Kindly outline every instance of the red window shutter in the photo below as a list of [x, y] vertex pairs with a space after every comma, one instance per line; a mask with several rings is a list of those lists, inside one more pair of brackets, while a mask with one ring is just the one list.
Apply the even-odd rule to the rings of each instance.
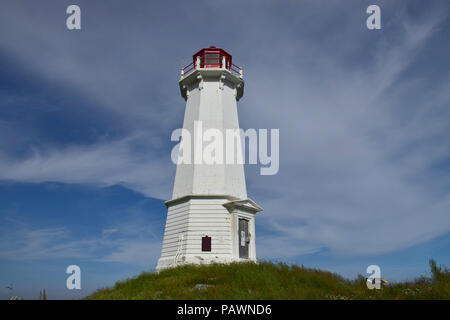
[[211, 251], [211, 237], [205, 236], [203, 237], [202, 238], [202, 251]]

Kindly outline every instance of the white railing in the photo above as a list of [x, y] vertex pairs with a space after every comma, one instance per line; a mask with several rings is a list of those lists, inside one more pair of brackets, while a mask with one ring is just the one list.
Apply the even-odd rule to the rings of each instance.
[[216, 64], [210, 61], [205, 65], [205, 63], [201, 64], [200, 58], [198, 56], [197, 59], [195, 66], [193, 62], [181, 69], [180, 75], [180, 79], [182, 79], [189, 74], [198, 69], [215, 68], [221, 68], [229, 70], [232, 73], [240, 77], [241, 78], [243, 78], [243, 68], [233, 64], [227, 66], [225, 59], [224, 58], [221, 64], [219, 60]]

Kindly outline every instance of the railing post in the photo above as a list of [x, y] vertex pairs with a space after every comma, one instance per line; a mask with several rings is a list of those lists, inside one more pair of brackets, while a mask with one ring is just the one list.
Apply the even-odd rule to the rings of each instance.
[[184, 77], [184, 68], [181, 68], [181, 72], [180, 79], [181, 81]]
[[198, 69], [200, 68], [200, 58], [198, 55], [196, 61], [196, 67], [195, 65], [196, 69]]
[[240, 72], [240, 78], [243, 78], [243, 68], [240, 68], [239, 74]]

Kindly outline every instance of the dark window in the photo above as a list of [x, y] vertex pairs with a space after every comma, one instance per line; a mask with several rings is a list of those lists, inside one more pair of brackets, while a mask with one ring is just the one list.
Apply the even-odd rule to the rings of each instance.
[[216, 64], [220, 63], [220, 58], [219, 54], [214, 54], [208, 53], [210, 54], [205, 54], [205, 60], [206, 64]]
[[221, 66], [221, 62], [220, 55], [217, 53], [206, 53], [205, 55], [201, 56], [200, 57], [200, 63], [202, 68], [219, 67]]
[[203, 237], [202, 238], [202, 251], [211, 251], [211, 237], [205, 236]]

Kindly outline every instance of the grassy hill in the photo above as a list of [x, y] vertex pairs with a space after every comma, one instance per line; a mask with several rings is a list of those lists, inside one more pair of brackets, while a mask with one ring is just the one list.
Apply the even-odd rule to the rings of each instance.
[[157, 273], [144, 273], [134, 278], [119, 282], [112, 288], [102, 289], [87, 297], [87, 299], [344, 299], [450, 299], [450, 270], [438, 266], [432, 259], [430, 263], [432, 278], [419, 278], [412, 282], [394, 283], [383, 285], [380, 290], [368, 290], [366, 284], [366, 279], [361, 276], [354, 280], [347, 280], [336, 274], [315, 269], [310, 269], [298, 266], [288, 266], [284, 264], [262, 263], [257, 264], [251, 263], [218, 264], [199, 266], [188, 265], [169, 269]]

